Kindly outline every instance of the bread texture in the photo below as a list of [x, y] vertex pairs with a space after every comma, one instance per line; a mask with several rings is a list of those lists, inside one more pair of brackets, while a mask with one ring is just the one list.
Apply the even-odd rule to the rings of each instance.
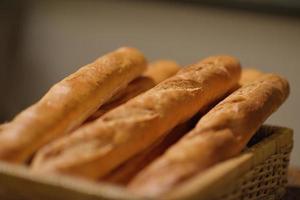
[[167, 60], [159, 60], [150, 63], [146, 71], [143, 76], [139, 77], [131, 82], [129, 83], [127, 87], [121, 90], [110, 100], [98, 109], [94, 114], [89, 117], [88, 122], [92, 121], [98, 118], [107, 112], [126, 102], [136, 96], [144, 92], [153, 87], [160, 82], [174, 75], [179, 71], [180, 67], [175, 61]]
[[[218, 99], [218, 100], [210, 105], [207, 109], [203, 109], [203, 112], [198, 114], [188, 121], [177, 126], [165, 137], [164, 137], [137, 155], [131, 158], [127, 161], [109, 173], [105, 177], [101, 178], [101, 181], [121, 185], [127, 185], [131, 180], [135, 176], [148, 165], [153, 161], [160, 156], [172, 145], [176, 142], [184, 135], [195, 126], [196, 122], [202, 116], [209, 110], [218, 103], [222, 99]], [[263, 74], [263, 73], [257, 70], [251, 68], [247, 68], [242, 70], [241, 78], [239, 84], [243, 85], [257, 79], [257, 78]], [[227, 96], [228, 94], [224, 95]]]
[[103, 56], [91, 63], [81, 68], [77, 71], [53, 86], [42, 99], [19, 114], [1, 130], [0, 137], [0, 159], [11, 162], [18, 163], [24, 162], [30, 158], [37, 149], [51, 141], [71, 131], [77, 127], [101, 106], [122, 88], [124, 87], [131, 81], [142, 74], [146, 68], [147, 63], [141, 52], [133, 48], [124, 47]]
[[155, 83], [153, 79], [148, 77], [142, 76], [141, 76], [129, 83], [126, 88], [122, 89], [121, 94], [118, 94], [118, 97], [111, 101], [110, 101], [102, 106], [94, 113], [88, 118], [87, 122], [89, 122], [93, 121], [97, 119], [109, 111], [115, 108], [131, 99], [136, 96], [142, 93], [155, 86]]
[[95, 179], [102, 177], [122, 163], [153, 144], [177, 125], [187, 120], [200, 110], [205, 107], [216, 99], [223, 95], [237, 84], [240, 76], [240, 65], [238, 60], [229, 56], [217, 56], [215, 57], [210, 57], [196, 64], [183, 68], [174, 76], [162, 82], [153, 88], [105, 114], [95, 121], [80, 128], [70, 135], [60, 139], [46, 146], [39, 151], [33, 160], [32, 169], [44, 172], [56, 172], [68, 174], [86, 178]]
[[289, 84], [285, 79], [273, 74], [268, 74], [262, 76], [257, 80], [245, 85], [227, 97], [201, 118], [194, 129], [188, 133], [172, 146], [160, 157], [143, 170], [130, 182], [128, 187], [131, 191], [141, 195], [155, 197], [166, 194], [169, 190], [175, 190], [182, 183], [197, 173], [200, 173], [215, 164], [229, 158], [239, 154], [243, 149], [254, 134], [262, 124], [285, 100], [288, 96], [289, 92]]
[[133, 177], [137, 174], [149, 164], [165, 152], [170, 146], [176, 142], [185, 134], [194, 127], [199, 116], [197, 116], [177, 126], [169, 133], [164, 137], [160, 139], [152, 145], [143, 151], [134, 156], [102, 178], [101, 177], [101, 181], [115, 184], [124, 186], [128, 184]]

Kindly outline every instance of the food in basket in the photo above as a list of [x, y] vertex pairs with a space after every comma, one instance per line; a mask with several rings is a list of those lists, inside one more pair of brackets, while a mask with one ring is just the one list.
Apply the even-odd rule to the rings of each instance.
[[117, 50], [101, 57], [95, 61], [83, 67], [79, 70], [53, 86], [43, 98], [35, 104], [25, 110], [18, 115], [1, 130], [0, 139], [0, 159], [17, 163], [27, 161], [37, 149], [54, 139], [67, 133], [73, 130], [89, 117], [93, 113], [104, 103], [121, 89], [125, 87], [128, 83], [143, 73], [146, 68], [146, 61], [144, 57], [138, 50], [131, 48], [121, 48]]
[[177, 126], [169, 133], [164, 137], [161, 138], [152, 145], [147, 148], [131, 158], [124, 163], [119, 166], [104, 177], [100, 179], [100, 181], [120, 185], [127, 185], [134, 176], [153, 161], [159, 156], [163, 154], [168, 148], [176, 142], [186, 133], [194, 127], [199, 116], [198, 113], [197, 115], [185, 122]]
[[181, 67], [175, 62], [170, 60], [159, 60], [149, 64], [146, 71], [143, 76], [141, 76], [129, 83], [123, 90], [119, 91], [116, 95], [112, 97], [110, 101], [109, 101], [98, 109], [95, 113], [90, 116], [87, 121], [89, 122], [94, 120], [98, 118], [107, 112], [126, 102], [136, 96], [148, 90], [153, 87], [160, 82], [176, 74]]
[[28, 165], [32, 173], [41, 175], [55, 173], [121, 185], [125, 189], [133, 194], [149, 197], [161, 197], [171, 191], [177, 189], [193, 176], [201, 177], [207, 169], [240, 153], [261, 125], [285, 100], [289, 93], [289, 86], [286, 80], [275, 74], [266, 74], [255, 69], [241, 69], [239, 61], [232, 56], [213, 56], [179, 70], [179, 65], [173, 61], [162, 60], [148, 64], [142, 53], [132, 48], [121, 48], [83, 67], [51, 88], [41, 100], [18, 115], [12, 121], [0, 126], [0, 160]]
[[[102, 181], [120, 185], [126, 185], [145, 167], [161, 155], [172, 145], [176, 142], [185, 134], [194, 127], [199, 118], [205, 114], [210, 108], [214, 106], [213, 104], [206, 110], [201, 113], [199, 113], [191, 119], [179, 125], [173, 129], [171, 133], [159, 140], [153, 145], [149, 147], [145, 150], [141, 152], [137, 155], [131, 158], [121, 165], [112, 171], [100, 180]], [[258, 79], [260, 77], [265, 73], [252, 68], [245, 68], [242, 70], [241, 77], [239, 83], [240, 85], [244, 85]]]
[[286, 80], [276, 75], [270, 74], [262, 75], [258, 80], [246, 84], [223, 100], [201, 118], [196, 127], [171, 147], [160, 157], [148, 166], [135, 177], [129, 185], [129, 189], [142, 195], [151, 196], [158, 196], [172, 189], [193, 175], [202, 171], [219, 162], [239, 154], [264, 121], [285, 101], [289, 93], [289, 86]]
[[107, 113], [95, 121], [84, 126], [78, 129], [72, 134], [57, 140], [41, 149], [34, 158], [32, 166], [35, 170], [66, 173], [82, 177], [95, 179], [105, 175], [114, 168], [131, 157], [152, 144], [158, 139], [169, 132], [173, 128], [180, 123], [190, 118], [200, 110], [224, 95], [227, 92], [237, 85], [240, 75], [240, 65], [237, 59], [227, 56], [209, 57], [198, 63], [182, 69], [174, 76], [162, 82], [153, 88], [111, 111]]

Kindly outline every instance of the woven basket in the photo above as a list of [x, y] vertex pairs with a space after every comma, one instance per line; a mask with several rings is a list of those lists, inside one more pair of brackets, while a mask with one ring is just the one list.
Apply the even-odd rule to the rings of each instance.
[[[289, 157], [292, 147], [292, 130], [286, 128], [263, 126], [249, 143], [248, 148], [242, 153], [236, 157], [221, 163], [211, 168], [204, 173], [197, 175], [180, 186], [163, 198], [176, 199], [226, 200], [256, 200], [260, 199], [267, 200], [279, 199], [285, 194], [285, 186], [287, 182], [287, 169], [289, 161]], [[68, 177], [55, 175], [48, 176], [41, 174], [30, 172], [27, 167], [14, 165], [0, 162], [0, 198], [5, 200], [12, 199], [21, 200], [25, 199], [62, 200], [68, 199], [77, 200], [123, 199], [137, 199], [137, 197], [129, 193], [123, 188], [103, 183], [96, 183]]]
[[206, 172], [205, 174], [197, 176], [179, 188], [168, 197], [175, 198], [213, 200], [256, 200], [260, 199], [267, 200], [277, 200], [282, 198], [285, 193], [285, 187], [287, 183], [287, 174], [289, 159], [293, 144], [292, 138], [293, 134], [291, 129], [267, 126], [263, 126], [249, 143], [247, 148], [241, 155], [217, 165]]

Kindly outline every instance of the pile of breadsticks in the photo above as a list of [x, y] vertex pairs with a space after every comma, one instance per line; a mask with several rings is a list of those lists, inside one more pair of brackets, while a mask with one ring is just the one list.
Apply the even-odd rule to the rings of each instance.
[[84, 66], [52, 87], [38, 102], [21, 112], [11, 121], [0, 126], [0, 160], [15, 163], [26, 163], [33, 171], [64, 174], [122, 185], [132, 192], [141, 195], [154, 197], [162, 195], [178, 186], [191, 177], [222, 161], [239, 154], [245, 147], [247, 143], [262, 124], [285, 100], [289, 93], [289, 86], [287, 81], [278, 75], [261, 73], [255, 70], [242, 70], [238, 60], [230, 56], [217, 56], [209, 57], [191, 65], [181, 68], [173, 61], [159, 61], [148, 64], [142, 53], [133, 48], [121, 48], [99, 58], [93, 62]]

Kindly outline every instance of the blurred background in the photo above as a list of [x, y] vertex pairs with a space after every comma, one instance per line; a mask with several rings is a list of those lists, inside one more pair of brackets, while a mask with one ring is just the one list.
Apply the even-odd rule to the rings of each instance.
[[294, 128], [295, 132], [295, 144], [292, 160], [292, 165], [300, 165], [300, 123], [299, 119], [300, 85], [300, 1], [293, 0], [255, 1], [240, 0], [224, 1], [102, 1], [83, 0], [69, 1], [9, 1], [1, 0], [0, 6], [0, 123], [9, 120], [17, 113], [36, 101], [47, 91], [50, 86], [75, 70], [105, 53], [121, 46], [131, 46], [139, 48], [151, 60], [166, 58], [173, 59], [184, 65], [194, 62], [209, 55], [226, 54], [237, 56], [245, 67], [254, 67], [267, 72], [275, 72], [284, 76], [290, 81], [291, 89], [291, 95], [287, 102], [269, 119], [267, 123]]

